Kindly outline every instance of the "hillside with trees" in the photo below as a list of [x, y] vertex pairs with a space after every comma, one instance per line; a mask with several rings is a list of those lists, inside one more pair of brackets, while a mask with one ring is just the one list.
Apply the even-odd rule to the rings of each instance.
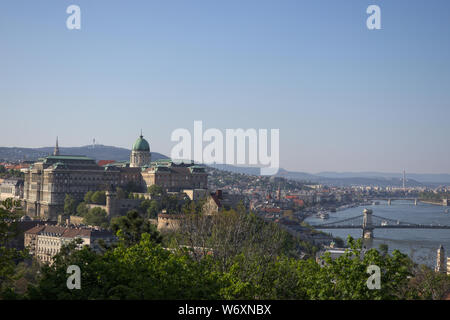
[[[413, 263], [408, 256], [397, 251], [390, 253], [385, 248], [364, 250], [360, 240], [348, 239], [349, 250], [342, 256], [333, 260], [327, 253], [319, 263], [311, 256], [299, 257], [296, 249], [300, 244], [276, 225], [264, 221], [242, 209], [225, 211], [221, 214], [208, 217], [193, 213], [178, 234], [160, 234], [155, 227], [136, 211], [129, 212], [126, 216], [112, 220], [112, 227], [120, 240], [112, 246], [103, 246], [102, 252], [95, 252], [88, 247], [78, 248], [77, 240], [67, 245], [55, 256], [51, 265], [35, 266], [27, 252], [8, 248], [7, 243], [14, 231], [13, 221], [17, 215], [11, 202], [3, 202], [0, 208], [0, 298], [5, 299], [59, 300], [116, 299], [331, 299], [442, 299], [450, 290], [450, 277]], [[81, 290], [71, 290], [67, 288], [67, 268], [71, 265], [78, 265], [81, 269]], [[369, 290], [366, 284], [368, 278], [367, 269], [372, 264], [381, 268], [381, 290]]]

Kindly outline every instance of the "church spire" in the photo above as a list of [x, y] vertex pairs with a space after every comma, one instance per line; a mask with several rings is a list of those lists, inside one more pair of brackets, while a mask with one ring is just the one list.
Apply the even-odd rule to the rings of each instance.
[[55, 156], [59, 156], [59, 150], [58, 141], [58, 137], [56, 137], [56, 143], [53, 154]]

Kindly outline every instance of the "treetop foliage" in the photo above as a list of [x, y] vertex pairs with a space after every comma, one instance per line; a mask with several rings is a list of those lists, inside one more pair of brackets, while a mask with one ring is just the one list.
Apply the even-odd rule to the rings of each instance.
[[[65, 245], [55, 257], [51, 265], [42, 265], [33, 275], [27, 274], [29, 288], [23, 293], [16, 292], [18, 278], [24, 275], [22, 261], [27, 253], [9, 249], [5, 245], [12, 232], [11, 222], [17, 219], [10, 201], [0, 206], [0, 297], [22, 299], [233, 299], [312, 299], [316, 300], [379, 299], [442, 299], [450, 290], [450, 278], [446, 275], [436, 273], [428, 268], [414, 264], [408, 256], [398, 251], [389, 254], [387, 248], [365, 250], [360, 239], [347, 238], [348, 249], [345, 254], [333, 260], [328, 253], [320, 257], [297, 254], [304, 245], [276, 224], [267, 222], [241, 208], [208, 215], [192, 212], [188, 214], [177, 233], [160, 234], [144, 215], [137, 210], [129, 211], [126, 216], [114, 218], [111, 223], [112, 228], [119, 238], [118, 242], [99, 252], [94, 251], [87, 246], [80, 248], [81, 240]], [[67, 288], [67, 267], [75, 264], [81, 268], [81, 290], [71, 290]], [[381, 290], [372, 290], [367, 287], [369, 265], [377, 265], [381, 271]]]

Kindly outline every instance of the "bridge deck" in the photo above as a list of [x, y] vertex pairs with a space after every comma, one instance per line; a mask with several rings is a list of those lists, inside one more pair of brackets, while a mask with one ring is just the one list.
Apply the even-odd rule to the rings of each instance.
[[369, 201], [385, 200], [383, 201], [391, 200], [402, 200], [413, 201], [418, 200], [419, 202], [419, 198], [398, 198], [392, 197], [394, 198], [367, 198], [368, 202]]
[[[375, 229], [450, 229], [450, 226], [441, 226], [423, 225], [411, 226], [399, 225], [395, 225], [391, 226], [387, 225], [388, 226], [371, 226]], [[360, 225], [355, 225], [333, 226], [322, 226], [319, 225], [315, 226], [311, 226], [317, 229], [361, 229], [364, 228]]]

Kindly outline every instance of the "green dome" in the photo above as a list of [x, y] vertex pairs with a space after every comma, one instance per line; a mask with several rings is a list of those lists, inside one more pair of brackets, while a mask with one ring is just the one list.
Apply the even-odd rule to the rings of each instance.
[[133, 146], [132, 150], [135, 151], [150, 151], [149, 143], [144, 139], [142, 135], [137, 139]]

